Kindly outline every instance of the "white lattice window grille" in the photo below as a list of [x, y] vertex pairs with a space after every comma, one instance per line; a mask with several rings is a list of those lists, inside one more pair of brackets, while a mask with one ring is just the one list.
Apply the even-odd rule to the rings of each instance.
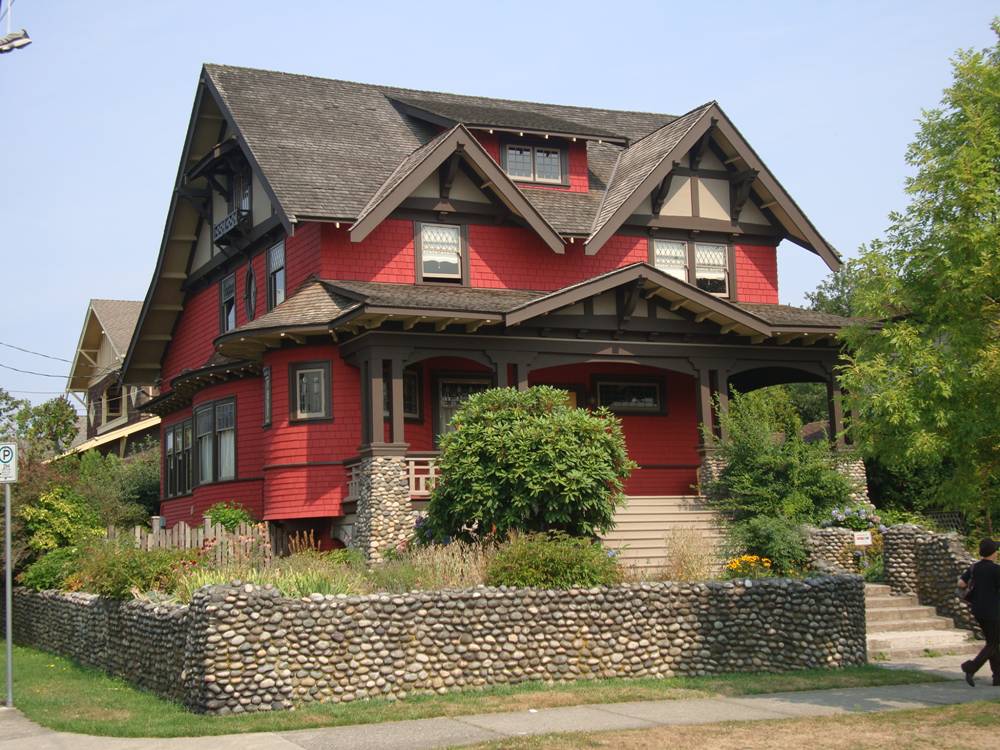
[[421, 263], [423, 278], [462, 280], [461, 241], [460, 227], [452, 225], [421, 224]]
[[728, 249], [726, 245], [697, 243], [695, 248], [696, 283], [699, 288], [715, 295], [724, 296], [728, 295]]
[[682, 241], [655, 239], [654, 244], [654, 264], [656, 268], [683, 281], [687, 281], [687, 244]]

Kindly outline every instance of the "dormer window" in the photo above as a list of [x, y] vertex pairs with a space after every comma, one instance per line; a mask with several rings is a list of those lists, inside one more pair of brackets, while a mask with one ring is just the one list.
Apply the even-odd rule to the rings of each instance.
[[656, 268], [682, 281], [687, 281], [687, 243], [682, 241], [654, 239], [654, 264]]
[[543, 142], [537, 144], [520, 142], [504, 144], [501, 152], [503, 168], [512, 179], [520, 181], [562, 185], [567, 184], [567, 167], [565, 150], [554, 144]]
[[462, 283], [465, 276], [463, 272], [465, 268], [461, 227], [456, 225], [420, 223], [417, 237], [418, 241], [418, 264], [421, 281], [440, 281]]

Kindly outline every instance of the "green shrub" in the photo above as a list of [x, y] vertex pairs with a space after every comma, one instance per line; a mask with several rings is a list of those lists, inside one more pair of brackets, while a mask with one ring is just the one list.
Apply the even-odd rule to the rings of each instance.
[[804, 521], [817, 519], [822, 511], [832, 505], [849, 503], [852, 488], [850, 482], [835, 468], [833, 453], [826, 442], [807, 444], [800, 437], [801, 423], [794, 410], [770, 394], [755, 391], [747, 394], [734, 393], [727, 413], [716, 409], [727, 432], [727, 439], [718, 442], [718, 452], [725, 465], [718, 477], [708, 483], [704, 490], [711, 503], [737, 521], [760, 516], [774, 516]]
[[468, 398], [451, 422], [455, 429], [441, 439], [440, 477], [432, 493], [425, 525], [426, 535], [439, 541], [453, 538], [472, 539], [496, 533], [501, 539], [513, 531], [535, 532], [557, 530], [576, 536], [592, 536], [613, 526], [616, 508], [621, 504], [623, 484], [635, 465], [628, 457], [620, 422], [606, 408], [593, 411], [568, 407], [564, 391], [541, 385], [522, 392], [511, 388], [493, 389]]
[[198, 554], [188, 550], [141, 550], [122, 542], [102, 542], [87, 547], [81, 556], [76, 572], [71, 575], [66, 582], [67, 587], [118, 599], [130, 598], [136, 593], [142, 594], [153, 591], [173, 593], [182, 574], [198, 564]]
[[18, 576], [18, 580], [21, 585], [36, 590], [42, 590], [63, 589], [66, 581], [77, 568], [81, 554], [77, 547], [61, 547], [47, 553], [30, 565]]
[[255, 520], [244, 506], [234, 501], [216, 503], [207, 509], [205, 514], [213, 524], [221, 524], [227, 531], [232, 532], [242, 523], [252, 524]]
[[18, 513], [28, 534], [28, 546], [35, 552], [45, 552], [61, 547], [84, 544], [101, 537], [103, 532], [98, 514], [77, 491], [67, 487], [57, 486], [39, 496], [35, 501], [22, 506]]
[[486, 572], [486, 584], [494, 586], [530, 587], [548, 589], [562, 589], [612, 585], [621, 581], [622, 575], [615, 553], [588, 539], [570, 537], [562, 533], [536, 534], [513, 536], [510, 541], [500, 546], [488, 565]]
[[800, 575], [808, 563], [805, 535], [800, 524], [789, 519], [770, 516], [758, 516], [753, 518], [730, 523], [727, 529], [728, 544], [734, 556], [743, 555], [753, 555], [771, 560], [771, 568], [776, 574], [786, 576]]

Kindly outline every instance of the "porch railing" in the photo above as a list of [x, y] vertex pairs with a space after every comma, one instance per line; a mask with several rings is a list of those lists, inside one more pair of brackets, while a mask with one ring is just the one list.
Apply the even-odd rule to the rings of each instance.
[[[436, 453], [417, 454], [406, 456], [406, 472], [410, 495], [411, 499], [427, 499], [430, 495], [439, 472], [436, 463], [438, 457]], [[345, 500], [349, 502], [355, 502], [359, 499], [362, 479], [360, 464], [360, 460], [355, 460], [345, 465], [347, 473], [347, 494]]]

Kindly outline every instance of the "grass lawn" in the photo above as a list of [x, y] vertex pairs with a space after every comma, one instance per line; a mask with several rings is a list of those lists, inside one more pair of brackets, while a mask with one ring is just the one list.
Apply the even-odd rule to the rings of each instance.
[[578, 733], [519, 738], [476, 746], [472, 750], [574, 750], [581, 748], [613, 748], [617, 750], [660, 750], [666, 747], [682, 747], [686, 750], [706, 750], [720, 748], [738, 748], [742, 750], [760, 750], [776, 748], [808, 748], [812, 750], [870, 750], [892, 748], [939, 750], [963, 750], [995, 748], [997, 732], [1000, 728], [1000, 704], [994, 700], [946, 707], [830, 717], [670, 727], [658, 727], [653, 729], [595, 733]]
[[180, 706], [138, 690], [121, 681], [36, 649], [15, 647], [15, 705], [31, 720], [55, 730], [112, 736], [145, 737], [201, 736], [243, 732], [277, 731], [356, 724], [595, 703], [693, 698], [813, 689], [871, 686], [934, 681], [938, 678], [916, 672], [888, 670], [870, 666], [833, 670], [814, 670], [775, 674], [736, 674], [717, 677], [586, 681], [564, 685], [531, 684], [444, 695], [420, 695], [397, 701], [375, 700], [343, 704], [307, 705], [292, 711], [221, 717], [191, 714]]

